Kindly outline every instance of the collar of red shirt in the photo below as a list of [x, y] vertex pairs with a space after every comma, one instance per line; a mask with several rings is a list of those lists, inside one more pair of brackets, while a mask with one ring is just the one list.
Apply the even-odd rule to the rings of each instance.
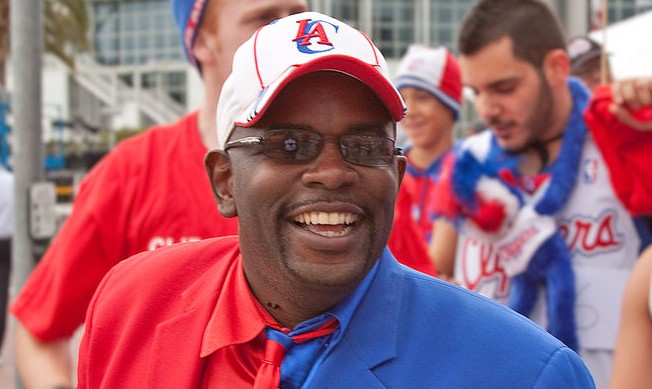
[[248, 286], [243, 272], [241, 256], [237, 257], [227, 274], [223, 288], [219, 296], [214, 310], [204, 332], [200, 356], [204, 357], [219, 349], [229, 345], [246, 343], [257, 337], [267, 325], [279, 327], [274, 318], [266, 311], [262, 307], [254, 297]]
[[[256, 338], [268, 325], [279, 329], [280, 326], [272, 316], [260, 305], [251, 292], [244, 276], [241, 254], [236, 259], [226, 274], [224, 285], [218, 297], [216, 305], [204, 332], [201, 346], [200, 357], [206, 357], [217, 350], [230, 345], [247, 343]], [[348, 325], [355, 309], [362, 299], [373, 280], [379, 266], [380, 259], [369, 272], [357, 288], [345, 299], [329, 310], [330, 314], [338, 319], [339, 323], [338, 338]], [[386, 249], [384, 255], [390, 255]]]

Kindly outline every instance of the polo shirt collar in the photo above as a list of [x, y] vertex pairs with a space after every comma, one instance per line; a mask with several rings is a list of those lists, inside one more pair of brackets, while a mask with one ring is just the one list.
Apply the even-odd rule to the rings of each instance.
[[[227, 346], [247, 343], [253, 340], [261, 334], [266, 326], [280, 327], [276, 321], [260, 304], [253, 295], [247, 283], [242, 266], [242, 258], [239, 254], [233, 266], [227, 272], [225, 281], [212, 314], [204, 331], [201, 347], [200, 357], [206, 357], [217, 350]], [[337, 317], [340, 327], [336, 330], [334, 342], [344, 333], [351, 319], [356, 308], [369, 288], [377, 272], [379, 261], [378, 260], [359, 285], [344, 299], [319, 317], [326, 315]], [[313, 318], [297, 325], [295, 330], [300, 328]]]

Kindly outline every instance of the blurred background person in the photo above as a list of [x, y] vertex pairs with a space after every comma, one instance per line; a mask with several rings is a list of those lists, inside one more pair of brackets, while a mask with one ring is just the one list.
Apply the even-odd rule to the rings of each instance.
[[[408, 213], [419, 226], [421, 237], [428, 246], [433, 239], [442, 239], [448, 241], [455, 241], [457, 236], [454, 226], [447, 221], [435, 221], [436, 216], [430, 207], [437, 201], [433, 196], [438, 177], [443, 156], [452, 149], [454, 142], [454, 125], [459, 116], [462, 100], [462, 87], [459, 65], [456, 58], [444, 47], [433, 48], [416, 44], [410, 46], [398, 67], [395, 84], [407, 106], [407, 115], [401, 122], [401, 126], [409, 141], [405, 151], [408, 162], [405, 176], [402, 182], [395, 212], [397, 217]], [[435, 249], [429, 248], [431, 257], [440, 276], [445, 278], [451, 275], [453, 269], [447, 269], [439, 264], [449, 264], [454, 254], [454, 246], [437, 245]], [[442, 246], [453, 250], [438, 250]], [[411, 200], [400, 201], [403, 197]]]
[[[476, 111], [492, 130], [464, 140], [449, 169], [445, 163], [438, 188], [450, 188], [457, 203], [450, 207], [450, 212], [461, 226], [456, 253], [455, 274], [457, 280], [469, 289], [506, 304], [535, 321], [578, 351], [594, 376], [598, 388], [608, 385], [618, 324], [613, 319], [620, 313], [620, 299], [611, 297], [622, 294], [631, 269], [639, 255], [643, 240], [631, 215], [634, 211], [633, 202], [615, 194], [617, 189], [609, 175], [609, 159], [596, 142], [595, 129], [601, 125], [616, 133], [622, 133], [624, 125], [614, 117], [609, 87], [597, 88], [592, 104], [589, 89], [575, 77], [570, 77], [571, 60], [566, 49], [567, 42], [557, 15], [546, 2], [538, 0], [479, 0], [465, 17], [460, 33], [460, 66], [464, 84], [473, 90]], [[643, 198], [636, 192], [633, 201]]]
[[576, 36], [567, 42], [567, 49], [571, 62], [571, 75], [575, 76], [581, 79], [586, 86], [593, 92], [598, 85], [604, 83], [611, 83], [613, 78], [609, 63], [608, 56], [605, 62], [606, 66], [605, 80], [602, 80], [601, 59], [603, 48], [600, 44], [588, 36]]

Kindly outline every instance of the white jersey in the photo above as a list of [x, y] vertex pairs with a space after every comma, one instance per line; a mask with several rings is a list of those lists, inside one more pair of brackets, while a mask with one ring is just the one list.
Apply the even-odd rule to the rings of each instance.
[[[569, 248], [576, 280], [576, 315], [579, 343], [582, 350], [613, 350], [617, 331], [622, 294], [631, 269], [638, 256], [641, 241], [631, 217], [612, 189], [606, 165], [589, 132], [586, 136], [579, 167], [578, 181], [566, 204], [554, 217]], [[461, 229], [458, 241], [455, 266], [455, 278], [465, 287], [495, 300], [506, 303], [510, 287], [509, 278], [497, 260], [495, 247], [491, 243], [481, 242], [470, 237]], [[544, 293], [539, 293], [540, 299], [531, 317], [545, 328]], [[473, 147], [477, 159], [484, 160], [489, 147]], [[480, 134], [469, 141], [489, 144], [489, 134]], [[536, 193], [526, 198], [538, 197]], [[538, 190], [545, 190], [545, 185]]]

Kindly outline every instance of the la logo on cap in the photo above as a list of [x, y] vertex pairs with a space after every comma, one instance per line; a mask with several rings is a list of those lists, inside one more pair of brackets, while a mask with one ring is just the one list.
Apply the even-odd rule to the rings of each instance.
[[[331, 28], [335, 35], [340, 27], [327, 21], [320, 20], [318, 21], [314, 21], [310, 19], [296, 21], [299, 25], [296, 37], [292, 40], [297, 43], [297, 49], [301, 52], [307, 54], [312, 54], [325, 52], [335, 49], [328, 37], [324, 25], [325, 24]], [[316, 42], [312, 40], [318, 38]]]

